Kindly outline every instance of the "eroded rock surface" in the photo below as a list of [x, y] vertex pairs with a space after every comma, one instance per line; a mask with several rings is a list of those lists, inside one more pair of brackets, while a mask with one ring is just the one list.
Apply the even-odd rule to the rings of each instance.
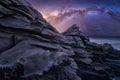
[[23, 0], [1, 0], [0, 3], [0, 80], [111, 80], [116, 78], [117, 79], [120, 75], [120, 52], [114, 49], [111, 45], [107, 43], [103, 44], [99, 44], [91, 42], [90, 43], [89, 37], [82, 33], [77, 26], [78, 25], [74, 25], [65, 32], [61, 34], [54, 28], [48, 23], [46, 21], [39, 12], [34, 9], [27, 1]]

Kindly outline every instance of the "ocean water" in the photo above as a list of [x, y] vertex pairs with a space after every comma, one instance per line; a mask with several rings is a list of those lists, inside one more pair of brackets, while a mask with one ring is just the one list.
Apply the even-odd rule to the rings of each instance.
[[99, 44], [108, 43], [112, 44], [112, 46], [116, 49], [120, 50], [120, 38], [90, 38], [90, 41], [92, 42], [101, 43]]

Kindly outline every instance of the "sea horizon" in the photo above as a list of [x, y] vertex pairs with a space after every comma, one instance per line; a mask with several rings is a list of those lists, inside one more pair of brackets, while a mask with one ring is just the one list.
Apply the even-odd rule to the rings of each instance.
[[95, 42], [101, 44], [108, 43], [112, 45], [115, 49], [120, 50], [120, 37], [90, 37], [90, 41], [93, 42]]

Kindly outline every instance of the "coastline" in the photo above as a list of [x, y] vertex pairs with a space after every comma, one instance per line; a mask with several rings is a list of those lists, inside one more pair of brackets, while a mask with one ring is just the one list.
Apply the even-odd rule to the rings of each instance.
[[93, 42], [95, 42], [101, 44], [108, 43], [112, 45], [115, 49], [120, 50], [120, 37], [90, 37], [90, 41]]

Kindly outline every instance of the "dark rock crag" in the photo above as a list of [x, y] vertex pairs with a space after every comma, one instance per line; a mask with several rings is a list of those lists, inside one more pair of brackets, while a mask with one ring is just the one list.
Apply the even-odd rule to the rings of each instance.
[[39, 12], [34, 9], [29, 3], [24, 0], [0, 0], [0, 80], [112, 80], [120, 76], [120, 55], [119, 51], [115, 50], [111, 45], [107, 43], [103, 44], [99, 44], [91, 42], [87, 36], [81, 32], [80, 32], [78, 26], [74, 25], [65, 32], [61, 34], [54, 28], [48, 23], [46, 21]]

